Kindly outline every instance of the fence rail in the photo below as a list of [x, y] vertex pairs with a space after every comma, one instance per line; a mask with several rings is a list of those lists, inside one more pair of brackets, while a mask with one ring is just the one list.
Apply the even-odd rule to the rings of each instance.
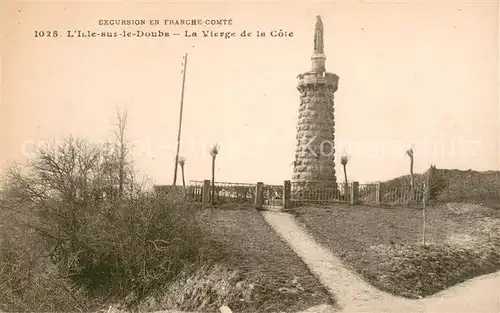
[[255, 186], [250, 184], [223, 183], [215, 183], [215, 202], [219, 204], [234, 203], [253, 203], [255, 195]]
[[383, 203], [389, 205], [417, 205], [423, 203], [424, 190], [423, 186], [416, 185], [412, 187], [411, 185], [403, 185], [384, 190], [383, 197]]
[[376, 204], [380, 202], [381, 198], [378, 193], [379, 191], [380, 193], [379, 186], [377, 183], [373, 183], [369, 184], [360, 184], [359, 187], [359, 200], [361, 203], [370, 204]]
[[327, 184], [319, 182], [310, 181], [308, 182], [291, 182], [291, 201], [296, 205], [317, 204], [338, 203], [349, 202], [349, 191], [346, 192], [345, 184], [341, 184], [329, 183]]
[[[255, 184], [249, 183], [244, 183], [226, 182], [217, 182], [216, 180], [215, 185], [218, 186], [242, 186], [255, 187]], [[190, 183], [190, 184], [203, 185], [204, 181], [191, 180]]]
[[[213, 190], [213, 203], [216, 204], [231, 204], [229, 203], [240, 204], [253, 203], [255, 196], [255, 185], [248, 183], [220, 182], [215, 182]], [[212, 190], [211, 181], [190, 181], [195, 198], [199, 201], [203, 201], [203, 186], [208, 182], [207, 189], [208, 187], [208, 199], [211, 199], [212, 195]]]

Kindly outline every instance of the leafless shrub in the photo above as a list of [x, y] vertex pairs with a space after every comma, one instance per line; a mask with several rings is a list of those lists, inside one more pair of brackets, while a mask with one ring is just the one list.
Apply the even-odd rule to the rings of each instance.
[[[160, 197], [143, 189], [141, 182], [137, 181], [129, 156], [127, 144], [119, 134], [124, 131], [124, 124], [120, 123], [116, 141], [105, 145], [94, 145], [84, 140], [69, 137], [57, 146], [40, 150], [27, 164], [13, 167], [6, 176], [5, 187], [2, 191], [1, 206], [2, 219], [2, 230], [6, 230], [0, 240], [3, 252], [0, 258], [0, 282], [9, 288], [0, 288], [0, 301], [5, 311], [61, 311], [88, 310], [93, 300], [122, 299], [126, 297], [128, 305], [134, 305], [151, 292], [168, 284], [192, 265], [206, 262], [219, 254], [198, 226], [193, 212], [186, 201], [168, 196]], [[8, 240], [12, 234], [18, 234], [15, 244]], [[110, 145], [119, 149], [109, 149]]]

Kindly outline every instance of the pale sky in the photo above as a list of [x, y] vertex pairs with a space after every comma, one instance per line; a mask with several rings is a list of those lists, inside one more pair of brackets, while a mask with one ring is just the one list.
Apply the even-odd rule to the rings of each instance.
[[[344, 150], [351, 157], [348, 167], [349, 179], [361, 182], [383, 180], [408, 173], [409, 161], [404, 152], [412, 145], [415, 153], [415, 172], [424, 171], [431, 163], [440, 168], [499, 170], [499, 66], [498, 1], [477, 1], [468, 3], [439, 1], [420, 3], [385, 2], [359, 3], [341, 1], [327, 4], [300, 3], [131, 3], [3, 2], [2, 7], [2, 169], [30, 153], [34, 145], [71, 134], [98, 141], [109, 135], [114, 122], [116, 108], [127, 108], [129, 116], [129, 135], [136, 144], [136, 167], [159, 184], [172, 184], [182, 77], [182, 55], [188, 53], [181, 154], [186, 157], [186, 180], [210, 179], [211, 173], [210, 145], [218, 143], [221, 149], [216, 164], [216, 181], [279, 183], [292, 177], [299, 103], [296, 75], [309, 70], [316, 16], [321, 14], [325, 30], [326, 69], [340, 76], [335, 105], [337, 162]], [[131, 30], [178, 32], [183, 35], [165, 38], [34, 38], [34, 30], [55, 30], [65, 35], [68, 30], [114, 31]], [[232, 26], [99, 26], [98, 19], [232, 19]], [[204, 29], [241, 33], [244, 29], [255, 33], [253, 38], [184, 38], [184, 30], [200, 32]], [[288, 38], [271, 38], [268, 32], [279, 29], [295, 34]], [[266, 38], [254, 37], [257, 29], [268, 33]], [[342, 179], [342, 171], [338, 165], [337, 178]]]

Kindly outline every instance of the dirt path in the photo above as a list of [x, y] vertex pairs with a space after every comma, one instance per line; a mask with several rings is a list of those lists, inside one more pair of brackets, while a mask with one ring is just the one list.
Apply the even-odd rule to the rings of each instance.
[[418, 301], [424, 303], [426, 310], [425, 312], [464, 313], [474, 312], [475, 313], [481, 313], [500, 312], [500, 271], [492, 274], [480, 276], [445, 290], [431, 297], [426, 298]]
[[333, 312], [366, 313], [381, 313], [385, 312], [404, 313], [409, 312], [414, 313], [481, 312], [500, 312], [500, 273], [478, 278], [450, 289], [436, 296], [418, 300], [405, 299], [381, 291], [366, 282], [360, 277], [346, 268], [334, 254], [320, 245], [297, 223], [292, 215], [280, 212], [265, 211], [261, 213], [267, 222], [304, 262], [336, 299], [338, 307], [334, 308], [330, 306], [321, 306], [304, 312], [329, 313]]

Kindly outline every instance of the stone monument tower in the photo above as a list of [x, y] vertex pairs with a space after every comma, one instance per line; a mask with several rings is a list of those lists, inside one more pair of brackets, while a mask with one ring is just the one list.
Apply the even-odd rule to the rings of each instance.
[[311, 58], [312, 62], [311, 70], [302, 74], [298, 75], [298, 90], [300, 94], [300, 105], [296, 139], [297, 143], [292, 181], [292, 193], [296, 193], [319, 188], [336, 190], [335, 162], [334, 157], [335, 150], [334, 145], [334, 94], [337, 90], [339, 77], [335, 74], [326, 72], [323, 38], [323, 24], [320, 16], [317, 16], [314, 38], [314, 50]]

